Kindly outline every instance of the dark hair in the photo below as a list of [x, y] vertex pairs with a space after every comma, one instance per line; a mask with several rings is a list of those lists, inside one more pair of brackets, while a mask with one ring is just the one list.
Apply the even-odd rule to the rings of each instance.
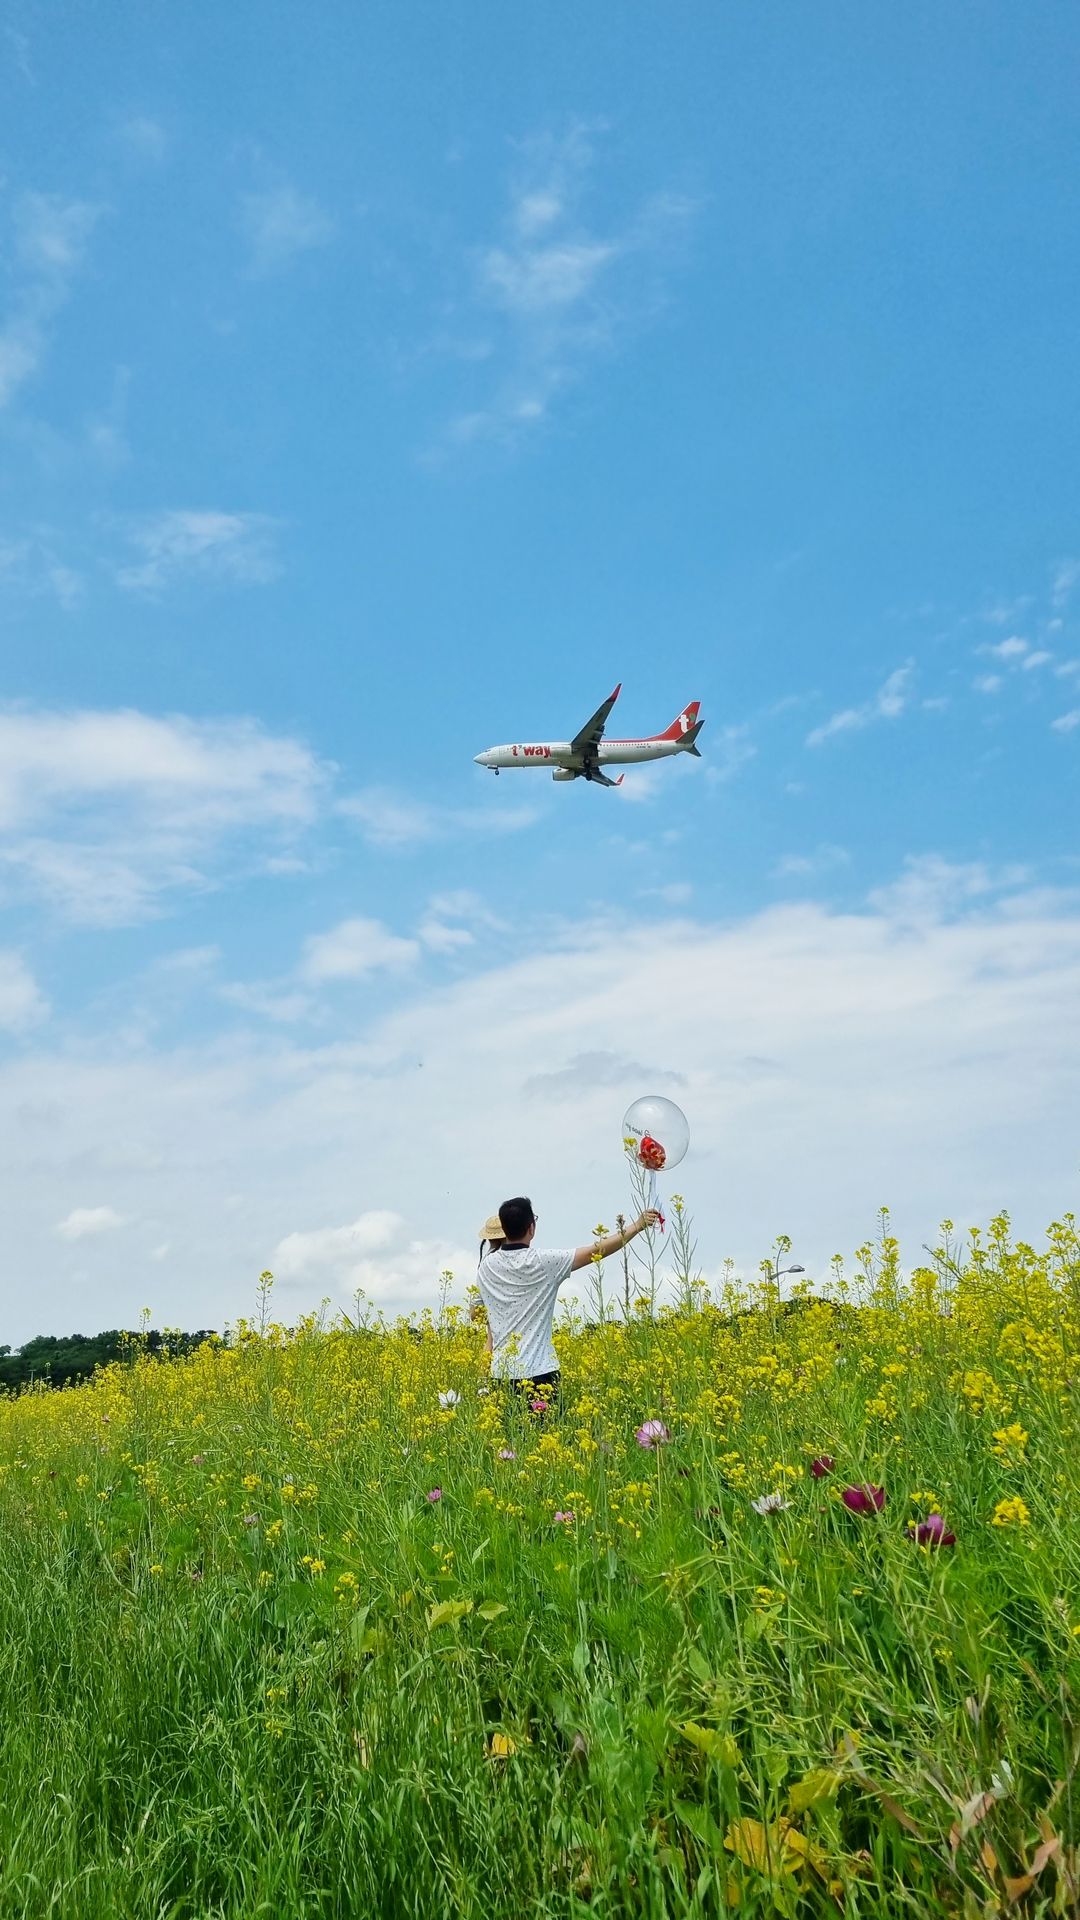
[[515, 1242], [522, 1240], [535, 1219], [531, 1200], [520, 1195], [502, 1203], [498, 1210], [500, 1221], [508, 1241]]

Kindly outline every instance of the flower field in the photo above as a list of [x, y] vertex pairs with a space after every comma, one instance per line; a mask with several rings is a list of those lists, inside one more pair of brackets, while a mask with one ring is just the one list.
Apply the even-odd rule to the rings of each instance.
[[85, 1386], [0, 1400], [0, 1914], [154, 1917], [408, 1915], [1075, 1915], [1080, 1908], [1080, 1245], [1070, 1216], [1036, 1249], [1011, 1243], [1004, 1217], [909, 1274], [891, 1238], [789, 1302], [765, 1282], [741, 1300], [688, 1288], [679, 1308], [561, 1330], [562, 1403], [536, 1411], [489, 1386], [482, 1328], [452, 1310], [418, 1329], [251, 1325], [178, 1361], [135, 1354]]

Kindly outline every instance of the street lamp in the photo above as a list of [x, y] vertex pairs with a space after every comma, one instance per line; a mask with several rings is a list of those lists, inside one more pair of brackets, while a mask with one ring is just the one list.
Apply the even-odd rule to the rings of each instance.
[[769, 1268], [769, 1281], [778, 1282], [780, 1278], [792, 1275], [802, 1275], [805, 1271], [803, 1266], [795, 1264], [783, 1269], [776, 1270]]

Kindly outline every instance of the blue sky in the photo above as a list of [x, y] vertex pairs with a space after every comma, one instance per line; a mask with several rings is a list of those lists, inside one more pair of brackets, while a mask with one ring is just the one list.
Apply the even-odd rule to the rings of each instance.
[[[508, 1187], [534, 1190], [548, 1238], [572, 1241], [622, 1202], [617, 1132], [625, 1101], [650, 1087], [683, 1099], [695, 1134], [684, 1177], [710, 1272], [729, 1254], [747, 1271], [782, 1230], [811, 1267], [864, 1238], [885, 1199], [916, 1250], [943, 1212], [967, 1222], [1008, 1204], [1029, 1234], [1076, 1200], [1080, 639], [1077, 20], [1071, 8], [686, 7], [469, 6], [52, 8], [10, 5], [0, 45], [0, 1106], [13, 1289], [0, 1337], [130, 1320], [145, 1301], [163, 1321], [220, 1325], [246, 1307], [260, 1267], [274, 1265], [286, 1315], [362, 1286], [387, 1311], [431, 1299], [441, 1264], [465, 1271], [477, 1224]], [[700, 697], [703, 759], [630, 774], [619, 795], [481, 772], [471, 756], [496, 740], [572, 734], [620, 678], [619, 731], [651, 732]]]

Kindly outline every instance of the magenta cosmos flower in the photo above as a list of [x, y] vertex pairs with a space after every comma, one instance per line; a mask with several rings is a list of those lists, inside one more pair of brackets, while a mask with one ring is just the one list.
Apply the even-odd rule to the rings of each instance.
[[658, 1419], [649, 1419], [637, 1430], [635, 1436], [637, 1443], [644, 1448], [651, 1448], [668, 1443], [671, 1437], [668, 1429], [663, 1421]]
[[881, 1511], [886, 1503], [886, 1496], [884, 1488], [868, 1484], [858, 1486], [850, 1486], [842, 1489], [841, 1498], [846, 1507], [855, 1514], [866, 1514]]
[[826, 1453], [811, 1460], [811, 1472], [814, 1478], [820, 1479], [832, 1473], [835, 1468], [835, 1459]]
[[443, 1494], [441, 1487], [436, 1487], [428, 1491], [426, 1498], [429, 1503], [436, 1504], [441, 1501]]
[[555, 1524], [573, 1524], [575, 1520], [575, 1513], [571, 1510], [557, 1510], [552, 1517]]
[[956, 1535], [947, 1529], [943, 1517], [937, 1513], [931, 1513], [922, 1521], [909, 1525], [906, 1529], [906, 1538], [921, 1546], [932, 1547], [951, 1546], [956, 1544]]

